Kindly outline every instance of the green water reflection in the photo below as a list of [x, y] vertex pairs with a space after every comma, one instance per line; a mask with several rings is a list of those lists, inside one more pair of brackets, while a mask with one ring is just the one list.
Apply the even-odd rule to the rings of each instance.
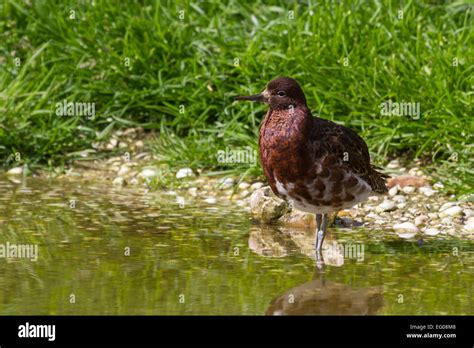
[[407, 314], [474, 314], [474, 264], [473, 243], [456, 239], [426, 239], [422, 243], [396, 240], [388, 231], [365, 231], [361, 229], [331, 229], [325, 258], [328, 263], [323, 272], [315, 269], [312, 231], [255, 226], [249, 221], [248, 213], [229, 204], [210, 206], [192, 200], [180, 208], [174, 196], [134, 189], [117, 190], [103, 185], [30, 179], [26, 182], [16, 183], [0, 177], [0, 244], [38, 244], [39, 255], [36, 262], [23, 258], [0, 258], [0, 315], [49, 314], [199, 315], [364, 314], [396, 315]]

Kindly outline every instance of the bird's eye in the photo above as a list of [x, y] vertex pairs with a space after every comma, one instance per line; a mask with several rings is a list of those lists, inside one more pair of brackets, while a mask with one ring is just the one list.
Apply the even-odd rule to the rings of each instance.
[[284, 91], [278, 91], [277, 94], [278, 96], [282, 97], [286, 96], [286, 92]]

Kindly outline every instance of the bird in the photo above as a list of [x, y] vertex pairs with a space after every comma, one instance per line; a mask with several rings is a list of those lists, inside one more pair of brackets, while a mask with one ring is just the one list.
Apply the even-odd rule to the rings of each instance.
[[387, 192], [386, 180], [389, 176], [381, 172], [379, 167], [372, 165], [367, 145], [359, 135], [351, 129], [322, 118], [313, 116], [307, 104], [305, 95], [300, 85], [295, 79], [288, 77], [278, 77], [267, 84], [264, 91], [256, 95], [234, 97], [236, 100], [266, 103], [269, 107], [260, 127], [259, 136], [259, 156], [264, 174], [274, 194], [290, 203], [292, 207], [302, 211], [315, 214], [316, 220], [315, 248], [317, 261], [323, 263], [321, 251], [328, 224], [328, 214], [352, 207], [374, 194], [383, 194]]

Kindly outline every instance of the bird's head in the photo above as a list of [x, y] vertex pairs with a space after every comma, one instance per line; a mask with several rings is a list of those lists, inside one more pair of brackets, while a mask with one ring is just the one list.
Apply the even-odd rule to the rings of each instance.
[[269, 82], [266, 88], [262, 93], [254, 95], [236, 97], [235, 100], [244, 100], [267, 103], [272, 109], [286, 109], [293, 105], [294, 107], [299, 106], [306, 106], [306, 101], [305, 96], [300, 86], [296, 80], [288, 77], [279, 77]]

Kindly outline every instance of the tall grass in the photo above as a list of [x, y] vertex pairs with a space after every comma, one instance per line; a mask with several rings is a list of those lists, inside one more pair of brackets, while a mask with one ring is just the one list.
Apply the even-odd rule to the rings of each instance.
[[[365, 138], [376, 161], [382, 163], [390, 157], [402, 154], [409, 159], [419, 158], [429, 162], [434, 175], [440, 174], [447, 184], [461, 192], [472, 190], [473, 172], [471, 167], [473, 130], [472, 99], [474, 43], [472, 6], [463, 2], [383, 1], [301, 2], [279, 1], [147, 1], [125, 2], [93, 1], [6, 1], [0, 3], [0, 155], [5, 166], [17, 165], [14, 154], [21, 153], [21, 162], [33, 165], [56, 165], [73, 159], [78, 150], [89, 147], [100, 136], [105, 137], [115, 128], [135, 124], [162, 132], [153, 147], [162, 160], [177, 165], [188, 165], [227, 171], [259, 173], [258, 165], [223, 165], [215, 162], [215, 152], [228, 146], [233, 148], [256, 147], [258, 129], [264, 106], [232, 103], [232, 95], [260, 92], [271, 78], [281, 75], [292, 76], [301, 82], [314, 113], [356, 129]], [[54, 104], [63, 100], [96, 103], [96, 116], [92, 121], [82, 117], [57, 117]], [[380, 103], [389, 100], [401, 102], [419, 102], [421, 109], [421, 118], [381, 116]], [[16, 66], [15, 58], [21, 58], [21, 66]]]

